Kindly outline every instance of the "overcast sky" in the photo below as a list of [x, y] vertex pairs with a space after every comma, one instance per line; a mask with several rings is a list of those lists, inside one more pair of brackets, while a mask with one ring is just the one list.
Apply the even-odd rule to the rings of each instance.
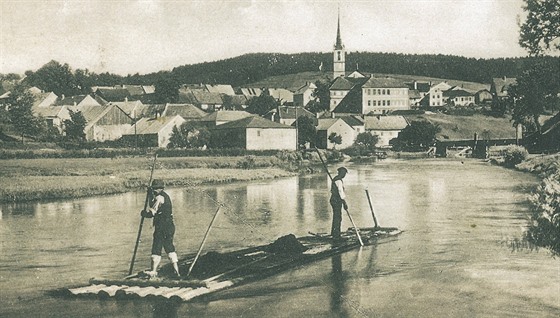
[[110, 72], [124, 75], [138, 72], [142, 74], [162, 70], [170, 70], [176, 66], [233, 57], [247, 53], [264, 52], [294, 53], [305, 52], [330, 52], [335, 41], [336, 31], [337, 7], [340, 6], [342, 40], [348, 51], [446, 54], [482, 58], [527, 56], [526, 52], [518, 46], [518, 18], [523, 16], [522, 0], [438, 0], [302, 1], [263, 1], [116, 0], [0, 0], [0, 73], [32, 71], [53, 59], [68, 64], [73, 68], [86, 68], [95, 72]]

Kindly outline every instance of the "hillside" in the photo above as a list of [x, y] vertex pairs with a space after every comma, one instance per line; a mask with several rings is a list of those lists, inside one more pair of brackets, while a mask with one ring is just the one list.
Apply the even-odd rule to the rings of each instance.
[[473, 139], [475, 133], [477, 133], [480, 139], [513, 139], [517, 136], [515, 130], [509, 118], [498, 118], [481, 115], [479, 114], [471, 116], [455, 116], [438, 113], [427, 113], [422, 115], [405, 115], [408, 121], [426, 120], [441, 127], [441, 132], [436, 136], [441, 140], [464, 140]]
[[[534, 57], [512, 58], [480, 59], [446, 55], [430, 55], [360, 52], [350, 52], [347, 57], [346, 66], [347, 71], [355, 70], [359, 64], [360, 71], [387, 74], [403, 74], [413, 76], [423, 76], [480, 83], [490, 83], [492, 77], [516, 77], [524, 70], [533, 66], [537, 63], [551, 65], [559, 63], [560, 57]], [[171, 72], [161, 72], [142, 75], [130, 75], [122, 79], [124, 83], [131, 84], [152, 84], [162, 77], [171, 77], [181, 83], [195, 83], [228, 84], [235, 86], [240, 86], [262, 81], [269, 77], [319, 71], [320, 64], [327, 75], [332, 73], [332, 53], [309, 52], [293, 54], [265, 53], [253, 53], [223, 60], [175, 67]]]

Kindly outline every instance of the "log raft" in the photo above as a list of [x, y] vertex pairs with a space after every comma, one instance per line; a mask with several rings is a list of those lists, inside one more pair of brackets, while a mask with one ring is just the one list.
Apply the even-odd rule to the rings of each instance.
[[[297, 238], [292, 235], [285, 236], [270, 244], [222, 254], [210, 252], [205, 255], [199, 260], [201, 264], [193, 271], [190, 279], [177, 280], [166, 277], [166, 273], [170, 274], [171, 270], [169, 265], [163, 267], [160, 271], [161, 276], [155, 279], [146, 279], [139, 276], [122, 279], [91, 279], [88, 286], [66, 289], [71, 296], [86, 296], [104, 299], [118, 299], [155, 298], [186, 302], [218, 291], [265, 278], [297, 266], [345, 252], [360, 246], [356, 238], [353, 227], [342, 234], [343, 240], [339, 242], [333, 242], [329, 236], [322, 234], [313, 234], [309, 236]], [[395, 228], [363, 228], [359, 230], [366, 245], [371, 245], [380, 238], [398, 235], [401, 231]], [[181, 272], [185, 272], [193, 262], [193, 257], [180, 261]]]

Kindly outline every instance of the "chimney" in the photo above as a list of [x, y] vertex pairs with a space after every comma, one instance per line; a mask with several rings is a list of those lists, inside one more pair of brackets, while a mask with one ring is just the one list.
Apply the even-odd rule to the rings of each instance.
[[126, 104], [128, 101], [128, 97], [125, 96], [125, 100], [124, 100]]
[[418, 84], [416, 80], [414, 80], [413, 83], [414, 90], [417, 90], [418, 89], [418, 85], [416, 84]]
[[503, 76], [503, 80], [506, 81], [507, 79], [507, 77], [505, 76]]
[[65, 94], [61, 94], [61, 99], [64, 100], [65, 98]]
[[335, 113], [333, 112], [331, 112], [331, 118], [335, 119], [333, 118], [335, 118]]

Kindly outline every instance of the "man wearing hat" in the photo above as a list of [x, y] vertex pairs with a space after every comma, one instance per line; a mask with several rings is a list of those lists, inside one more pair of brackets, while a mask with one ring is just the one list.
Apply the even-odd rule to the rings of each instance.
[[342, 212], [341, 211], [343, 206], [346, 211], [349, 208], [345, 200], [346, 198], [344, 186], [343, 179], [346, 175], [348, 171], [345, 167], [339, 167], [337, 170], [338, 174], [332, 179], [330, 204], [333, 210], [333, 217], [331, 230], [331, 234], [332, 238], [336, 240], [340, 239], [341, 231]]
[[164, 187], [164, 182], [160, 179], [154, 179], [151, 186], [153, 193], [148, 211], [142, 211], [142, 216], [149, 218], [153, 218], [154, 231], [152, 248], [151, 253], [151, 267], [150, 276], [156, 276], [158, 267], [161, 260], [161, 250], [164, 249], [172, 263], [176, 275], [179, 276], [178, 259], [173, 242], [173, 237], [175, 232], [175, 228], [172, 211], [172, 203], [168, 194], [163, 191]]

